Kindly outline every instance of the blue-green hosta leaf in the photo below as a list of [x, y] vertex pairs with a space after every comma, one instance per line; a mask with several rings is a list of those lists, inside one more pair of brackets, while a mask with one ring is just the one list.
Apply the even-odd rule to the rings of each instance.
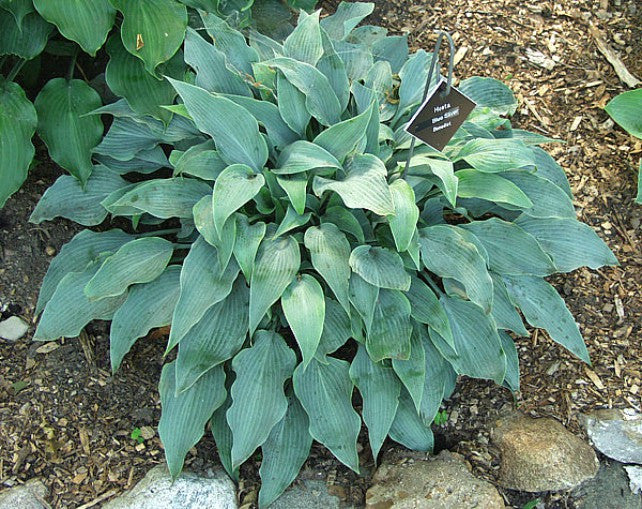
[[174, 0], [140, 0], [133, 2], [126, 0], [110, 0], [111, 4], [123, 14], [123, 20], [121, 31], [121, 39], [128, 52], [142, 60], [148, 73], [154, 75], [158, 65], [168, 60], [177, 52], [184, 40], [187, 23], [187, 11], [186, 6]]
[[476, 76], [461, 81], [459, 86], [459, 90], [473, 100], [479, 108], [488, 107], [496, 115], [511, 116], [516, 112], [518, 104], [516, 97], [510, 89], [504, 84], [496, 79]]
[[346, 37], [346, 41], [355, 44], [362, 44], [371, 47], [373, 43], [386, 37], [388, 30], [382, 27], [371, 25], [363, 25], [356, 28]]
[[321, 29], [321, 34], [323, 46], [323, 55], [316, 65], [320, 72], [325, 75], [338, 98], [341, 109], [343, 112], [348, 104], [350, 96], [350, 85], [345, 65], [343, 61], [336, 52], [332, 41], [325, 30]]
[[426, 329], [420, 329], [420, 334], [425, 353], [425, 368], [424, 389], [419, 410], [419, 414], [424, 424], [428, 426], [432, 423], [439, 410], [443, 399], [450, 395], [446, 391], [450, 382], [452, 367], [440, 353], [431, 342]]
[[214, 187], [212, 203], [213, 203], [213, 211], [214, 223], [216, 230], [220, 233], [226, 221], [231, 215], [254, 197], [265, 184], [265, 180], [263, 175], [254, 173], [252, 169], [248, 166], [243, 164], [234, 164], [227, 167], [217, 178]]
[[520, 208], [529, 209], [534, 205], [531, 199], [516, 185], [510, 181], [496, 174], [484, 173], [474, 169], [462, 169], [455, 174], [459, 182], [457, 195], [462, 198], [478, 198], [494, 202], [500, 205], [509, 205]]
[[321, 20], [321, 25], [328, 33], [332, 39], [341, 40], [348, 36], [350, 33], [361, 21], [372, 13], [374, 9], [374, 3], [366, 2], [346, 2], [342, 1], [332, 15], [328, 16]]
[[143, 182], [117, 200], [112, 206], [116, 207], [129, 206], [163, 219], [176, 218], [191, 218], [194, 205], [203, 197], [211, 193], [211, 187], [200, 180], [176, 177], [178, 178], [156, 179]]
[[336, 301], [326, 297], [325, 302], [325, 315], [323, 331], [320, 342], [317, 349], [316, 356], [321, 362], [325, 362], [324, 357], [336, 351], [348, 341], [352, 335], [350, 319], [340, 304]]
[[356, 445], [361, 425], [361, 420], [352, 405], [353, 384], [349, 375], [349, 366], [347, 362], [328, 356], [323, 363], [314, 358], [305, 370], [302, 364], [298, 364], [293, 377], [294, 391], [309, 417], [309, 432], [312, 437], [329, 449], [336, 458], [355, 472], [359, 473], [359, 462]]
[[297, 88], [281, 73], [277, 73], [276, 84], [277, 82], [278, 107], [280, 115], [292, 131], [296, 133], [300, 137], [305, 137], [306, 129], [311, 118], [311, 116], [306, 107], [306, 95]]
[[303, 215], [305, 211], [306, 200], [307, 196], [307, 187], [308, 179], [306, 174], [296, 174], [294, 175], [289, 175], [277, 176], [276, 179], [279, 185], [287, 194], [293, 209], [298, 215]]
[[249, 34], [249, 45], [259, 56], [261, 60], [268, 60], [276, 56], [283, 56], [283, 49], [282, 44], [267, 36], [253, 29], [250, 29]]
[[480, 172], [493, 173], [502, 172], [523, 167], [534, 163], [534, 158], [530, 149], [521, 141], [512, 139], [491, 139], [480, 138], [469, 141], [460, 151], [453, 162], [464, 161]]
[[54, 161], [68, 171], [84, 185], [89, 177], [93, 168], [91, 160], [91, 153], [101, 140], [104, 128], [99, 116], [82, 116], [102, 105], [101, 100], [97, 92], [81, 80], [72, 80], [68, 81], [63, 78], [54, 78], [43, 87], [34, 103], [38, 114], [38, 133], [47, 146], [49, 154]]
[[180, 474], [186, 454], [201, 439], [204, 434], [206, 424], [216, 409], [222, 405], [226, 399], [225, 378], [225, 373], [222, 366], [212, 369], [188, 390], [180, 393], [176, 393], [175, 362], [164, 365], [159, 384], [159, 390], [161, 401], [161, 416], [158, 426], [159, 435], [164, 447], [167, 463], [171, 476], [175, 479]]
[[491, 218], [484, 221], [475, 221], [461, 226], [474, 234], [485, 248], [489, 256], [489, 268], [497, 273], [511, 275], [528, 275], [545, 276], [555, 273], [556, 269], [552, 261], [542, 249], [536, 239], [514, 223], [503, 221], [497, 218]]
[[12, 14], [4, 9], [0, 9], [0, 55], [13, 55], [27, 60], [31, 60], [43, 52], [54, 26], [48, 23], [36, 12], [29, 12], [23, 16], [20, 27]]
[[351, 380], [359, 390], [363, 400], [362, 417], [368, 429], [368, 435], [373, 457], [376, 461], [380, 450], [394, 420], [397, 410], [401, 386], [392, 369], [380, 362], [376, 363], [371, 360], [364, 347], [360, 345], [358, 350], [351, 364], [349, 372]]
[[303, 140], [298, 140], [284, 148], [280, 154], [276, 166], [278, 167], [272, 172], [278, 175], [285, 175], [301, 173], [310, 170], [324, 168], [341, 168], [341, 164], [334, 156], [334, 155], [319, 145]]
[[135, 121], [129, 118], [115, 118], [107, 133], [98, 146], [95, 147], [94, 152], [101, 155], [108, 156], [118, 161], [125, 162], [135, 158], [138, 154], [152, 150], [158, 145], [159, 141], [158, 137], [146, 124]]
[[227, 267], [229, 261], [232, 255], [234, 245], [236, 238], [236, 220], [233, 218], [225, 222], [220, 233], [216, 231], [213, 218], [212, 209], [212, 196], [205, 196], [193, 207], [194, 225], [198, 231], [205, 239], [210, 244], [216, 248], [219, 265], [222, 268]]
[[415, 451], [423, 451], [427, 452], [432, 451], [434, 444], [434, 438], [430, 427], [425, 424], [419, 416], [407, 391], [402, 388], [396, 415], [389, 432], [390, 437], [395, 441]]
[[170, 154], [169, 161], [174, 168], [174, 176], [178, 176], [183, 174], [192, 175], [208, 181], [214, 181], [227, 166], [218, 153], [214, 149], [214, 144], [211, 139], [206, 142], [195, 145], [181, 153], [175, 150]]
[[348, 209], [342, 206], [332, 206], [327, 208], [321, 219], [322, 223], [329, 223], [334, 224], [342, 231], [351, 235], [358, 243], [365, 243], [365, 234], [362, 226], [353, 213]]
[[498, 329], [510, 330], [522, 337], [528, 337], [529, 333], [524, 326], [522, 319], [510, 299], [504, 282], [501, 276], [491, 272], [491, 276], [493, 280], [493, 287], [494, 293], [492, 315], [496, 323]]
[[[105, 75], [106, 82], [113, 93], [125, 98], [132, 110], [141, 115], [149, 115], [167, 124], [172, 117], [172, 113], [161, 106], [172, 104], [176, 95], [176, 91], [166, 79], [159, 79], [146, 72], [142, 61], [127, 52], [117, 34], [109, 39], [106, 48], [110, 58], [106, 68]], [[184, 72], [183, 56], [179, 53], [162, 66], [162, 73], [174, 77], [180, 77]]]
[[[2, 208], [9, 196], [19, 189], [27, 176], [28, 169], [35, 152], [31, 139], [37, 127], [37, 114], [34, 107], [18, 84], [0, 78], [0, 180], [2, 184], [0, 188], [0, 208]], [[10, 13], [4, 13], [10, 17]]]
[[47, 189], [30, 216], [29, 221], [36, 224], [58, 217], [63, 217], [85, 226], [98, 225], [107, 217], [107, 210], [101, 205], [101, 201], [105, 199], [111, 193], [128, 185], [121, 177], [104, 166], [98, 165], [93, 170], [84, 188], [76, 178], [66, 175], [59, 177], [54, 184]]
[[354, 44], [344, 41], [334, 40], [333, 45], [337, 54], [345, 64], [346, 72], [350, 82], [360, 81], [364, 79], [368, 71], [372, 67], [374, 60], [371, 51], [365, 46], [358, 44]]
[[460, 190], [461, 185], [458, 178], [461, 171], [455, 175], [452, 162], [445, 160], [432, 158], [419, 155], [412, 158], [410, 166], [408, 169], [408, 175], [426, 177], [434, 177], [435, 179], [429, 179], [437, 185], [451, 205], [455, 205], [457, 195]]
[[262, 458], [260, 469], [261, 485], [259, 496], [259, 503], [260, 507], [266, 507], [279, 497], [295, 478], [308, 456], [312, 442], [312, 438], [308, 432], [309, 422], [307, 414], [294, 394], [290, 393], [288, 397], [288, 408], [282, 419], [275, 425], [267, 439], [261, 446]]
[[421, 323], [428, 325], [439, 333], [446, 341], [449, 345], [454, 346], [454, 342], [450, 325], [448, 318], [442, 306], [434, 293], [427, 284], [417, 277], [411, 277], [411, 286], [406, 295], [411, 304], [411, 317]]
[[361, 278], [358, 274], [353, 272], [350, 278], [349, 298], [351, 303], [363, 320], [366, 328], [370, 328], [372, 323], [376, 305], [379, 297], [380, 290], [378, 286], [372, 285]]
[[514, 342], [510, 335], [504, 331], [499, 331], [500, 338], [502, 342], [502, 347], [506, 354], [507, 360], [507, 368], [504, 383], [511, 391], [515, 392], [520, 390], [520, 370], [518, 353]]
[[185, 62], [196, 71], [196, 85], [210, 92], [214, 92], [247, 96], [251, 96], [251, 92], [245, 80], [238, 72], [234, 72], [226, 68], [226, 58], [224, 53], [208, 42], [193, 29], [188, 27], [185, 39]]
[[236, 224], [236, 239], [233, 249], [233, 254], [245, 277], [246, 281], [250, 282], [256, 256], [259, 246], [265, 235], [266, 231], [266, 223], [260, 222], [250, 225], [246, 216], [242, 214], [235, 214]]
[[407, 291], [410, 287], [411, 280], [409, 275], [404, 268], [402, 259], [398, 254], [388, 249], [380, 247], [367, 245], [363, 245], [354, 249], [350, 255], [349, 261], [350, 267], [366, 281], [371, 284], [381, 288], [386, 288]]
[[[393, 123], [409, 112], [415, 106], [422, 100], [428, 73], [428, 67], [433, 56], [423, 50], [419, 50], [406, 61], [399, 72], [399, 76], [401, 81], [398, 92], [399, 100], [397, 111], [393, 120]], [[435, 74], [432, 78], [433, 82], [431, 86], [437, 82], [437, 77]]]
[[397, 359], [409, 359], [411, 348], [410, 338], [412, 331], [412, 324], [410, 318], [411, 307], [407, 298], [400, 291], [381, 288], [375, 306], [371, 325], [367, 329], [366, 348], [371, 359], [376, 362], [386, 358]]
[[419, 218], [419, 210], [415, 203], [415, 196], [414, 192], [408, 183], [402, 179], [396, 179], [390, 186], [393, 201], [395, 210], [394, 214], [388, 218], [397, 249], [400, 252], [407, 251], [416, 229], [417, 222]]
[[368, 110], [356, 116], [334, 125], [318, 134], [313, 141], [315, 144], [319, 145], [333, 155], [339, 162], [343, 162], [349, 154], [353, 153], [366, 135], [366, 131], [371, 117], [371, 112]]
[[66, 0], [34, 0], [34, 6], [42, 17], [49, 22], [54, 24], [65, 38], [77, 42], [84, 51], [94, 56], [104, 43], [114, 23], [116, 11], [107, 0], [82, 0], [71, 3]]
[[[229, 64], [235, 69], [243, 73], [250, 75], [252, 74], [252, 63], [259, 61], [259, 55], [255, 49], [249, 46], [243, 33], [238, 30], [231, 28], [225, 20], [215, 14], [214, 10], [201, 8], [200, 15], [204, 26], [217, 48], [224, 53], [227, 58]], [[214, 0], [217, 4], [219, 0]]]
[[231, 358], [239, 351], [246, 339], [248, 328], [248, 313], [249, 291], [243, 279], [239, 277], [234, 284], [231, 293], [223, 300], [210, 307], [203, 316], [187, 333], [180, 341], [178, 354], [176, 362], [176, 388], [179, 393], [191, 387], [201, 377], [211, 369]]
[[302, 354], [304, 370], [315, 354], [322, 335], [325, 316], [325, 303], [323, 289], [315, 278], [307, 274], [299, 274], [285, 290], [281, 298], [281, 305], [287, 321], [296, 339]]
[[107, 258], [102, 264], [100, 268], [84, 288], [85, 295], [91, 300], [97, 300], [122, 295], [130, 285], [138, 283], [146, 283], [154, 280], [164, 271], [173, 253], [173, 246], [171, 242], [158, 237], [147, 237], [131, 241], [124, 245], [115, 253]]
[[317, 227], [313, 226], [307, 229], [304, 238], [305, 246], [310, 253], [311, 261], [314, 268], [324, 279], [346, 312], [350, 313], [349, 290], [349, 283], [351, 271], [349, 263], [350, 253], [350, 245], [346, 237], [334, 224], [324, 223]]
[[74, 267], [82, 269], [77, 272], [69, 272], [61, 279], [47, 303], [35, 333], [34, 340], [39, 341], [57, 340], [61, 337], [76, 337], [89, 322], [95, 319], [109, 320], [125, 299], [124, 295], [92, 301], [84, 294], [83, 289], [99, 268], [101, 264], [97, 261], [86, 267]]
[[467, 241], [463, 234], [458, 231], [456, 227], [448, 225], [436, 225], [420, 230], [420, 238], [422, 261], [429, 270], [441, 277], [454, 279], [463, 285], [470, 300], [480, 305], [485, 312], [489, 313], [492, 307], [493, 291], [492, 282], [486, 266], [486, 262], [475, 245]]
[[367, 209], [383, 216], [394, 214], [394, 205], [389, 187], [386, 181], [387, 171], [382, 161], [372, 154], [362, 154], [355, 157], [349, 161], [346, 170], [346, 177], [342, 180], [332, 180], [321, 177], [315, 176], [313, 182], [313, 189], [315, 194], [320, 197], [325, 191], [334, 191], [340, 196], [347, 207]]
[[284, 382], [292, 376], [296, 362], [296, 356], [280, 335], [274, 332], [260, 330], [256, 332], [254, 345], [243, 350], [233, 358], [232, 364], [236, 377], [231, 389], [231, 393], [233, 402], [227, 413], [227, 420], [233, 435], [233, 444], [231, 454], [232, 466], [237, 467], [250, 457], [254, 450], [266, 441], [272, 429], [283, 417], [286, 413], [288, 405], [284, 390]]
[[238, 265], [232, 260], [225, 269], [219, 266], [216, 249], [207, 243], [204, 238], [200, 237], [194, 243], [184, 261], [180, 279], [181, 293], [174, 312], [167, 351], [171, 350], [203, 316], [210, 307], [226, 298], [231, 292], [233, 283], [236, 279], [239, 271]]
[[94, 155], [94, 159], [101, 164], [107, 167], [114, 172], [120, 175], [124, 175], [128, 173], [132, 173], [149, 174], [154, 172], [161, 168], [171, 166], [160, 145], [153, 148], [139, 151], [133, 158], [126, 161], [120, 161], [109, 156], [99, 154]]
[[304, 11], [301, 11], [298, 22], [296, 27], [283, 43], [283, 50], [284, 56], [315, 66], [323, 54], [323, 48], [319, 23], [319, 18], [320, 10], [308, 16]]
[[385, 37], [376, 41], [372, 45], [372, 52], [375, 61], [386, 61], [390, 63], [392, 72], [398, 74], [403, 65], [407, 60], [409, 51], [408, 44], [408, 35], [398, 35]]
[[183, 100], [190, 115], [200, 130], [210, 135], [214, 140], [220, 156], [229, 164], [239, 163], [248, 165], [256, 172], [260, 172], [268, 157], [268, 150], [264, 139], [259, 132], [258, 124], [255, 118], [243, 107], [224, 97], [211, 94], [205, 90], [190, 84], [168, 78]]
[[22, 30], [22, 21], [27, 14], [34, 12], [34, 8], [32, 0], [0, 0], [0, 9], [6, 10], [12, 14], [19, 29]]
[[264, 239], [261, 243], [252, 274], [250, 288], [250, 308], [249, 312], [250, 326], [250, 336], [254, 333], [260, 321], [268, 310], [281, 296], [285, 290], [292, 281], [299, 269], [301, 261], [299, 245], [292, 236], [269, 239]]
[[478, 306], [472, 302], [446, 296], [442, 296], [440, 300], [445, 309], [450, 321], [454, 339], [456, 352], [434, 331], [430, 330], [430, 337], [437, 348], [453, 367], [457, 373], [475, 378], [490, 379], [499, 384], [503, 382], [506, 370], [506, 357], [503, 351], [494, 320], [490, 317]]
[[510, 171], [502, 174], [502, 177], [509, 180], [526, 194], [533, 204], [533, 206], [525, 210], [524, 214], [532, 217], [543, 218], [563, 218], [576, 219], [576, 213], [571, 199], [564, 191], [547, 179], [541, 178], [536, 175], [520, 171]]
[[642, 120], [639, 113], [642, 107], [642, 89], [636, 89], [618, 95], [609, 102], [605, 108], [606, 112], [625, 130], [630, 134], [638, 138], [642, 138]]
[[179, 296], [180, 289], [179, 282], [181, 267], [177, 265], [169, 265], [159, 277], [152, 281], [144, 284], [134, 285], [130, 290], [125, 301], [114, 315], [110, 329], [110, 356], [112, 372], [115, 373], [119, 368], [123, 358], [129, 351], [138, 338], [146, 336], [152, 328], [168, 326], [171, 322], [172, 315]]
[[43, 280], [37, 302], [35, 314], [38, 315], [53, 295], [58, 285], [65, 276], [71, 272], [84, 270], [91, 262], [96, 262], [101, 254], [108, 255], [116, 251], [123, 245], [134, 238], [119, 229], [114, 229], [103, 232], [94, 232], [90, 230], [83, 230], [72, 238], [69, 242], [64, 245], [58, 254], [52, 261]]
[[239, 476], [239, 467], [233, 468], [231, 460], [231, 451], [233, 438], [232, 433], [226, 418], [226, 413], [232, 403], [232, 399], [229, 393], [229, 390], [232, 384], [234, 376], [233, 372], [227, 371], [226, 381], [225, 386], [228, 392], [226, 400], [220, 407], [216, 409], [210, 421], [212, 435], [215, 441], [218, 455], [222, 465], [228, 474], [234, 481], [238, 482]]
[[536, 175], [552, 182], [565, 192], [570, 199], [572, 199], [572, 192], [567, 178], [563, 168], [558, 164], [548, 152], [539, 147], [530, 147], [534, 157], [534, 163], [537, 169]]
[[551, 257], [556, 268], [562, 272], [570, 272], [585, 265], [595, 270], [605, 265], [618, 265], [618, 261], [605, 243], [595, 232], [591, 227], [574, 219], [551, 218], [541, 219], [522, 216], [515, 221], [519, 226], [534, 237], [546, 253]]
[[379, 140], [380, 130], [380, 121], [378, 103], [376, 99], [376, 95], [374, 91], [365, 87], [359, 82], [353, 82], [351, 89], [357, 105], [357, 109], [358, 113], [363, 113], [368, 110], [372, 111], [366, 132], [366, 141], [365, 152], [378, 156], [380, 151], [380, 144]]
[[295, 211], [293, 207], [288, 206], [286, 214], [275, 233], [273, 237], [278, 237], [288, 232], [304, 225], [310, 220], [311, 216], [311, 212], [303, 214], [299, 214]]
[[250, 97], [235, 95], [225, 95], [225, 97], [248, 110], [265, 129], [269, 140], [272, 145], [280, 149], [297, 140], [298, 136], [288, 125], [283, 119], [279, 112], [279, 107], [268, 101], [255, 99]]
[[342, 110], [337, 97], [326, 76], [310, 64], [285, 57], [278, 57], [263, 63], [277, 69], [284, 74], [288, 81], [307, 97], [305, 102], [307, 111], [324, 126], [331, 126], [339, 122]]
[[589, 355], [578, 327], [566, 305], [555, 289], [542, 278], [531, 276], [503, 276], [504, 281], [511, 299], [521, 310], [529, 324], [536, 327], [545, 329], [553, 340], [563, 346], [586, 363], [590, 363]]
[[426, 382], [426, 359], [425, 351], [422, 339], [422, 331], [425, 335], [425, 327], [414, 322], [410, 341], [411, 347], [409, 359], [392, 359], [392, 366], [394, 371], [403, 384], [410, 395], [415, 405], [417, 411], [419, 411]]

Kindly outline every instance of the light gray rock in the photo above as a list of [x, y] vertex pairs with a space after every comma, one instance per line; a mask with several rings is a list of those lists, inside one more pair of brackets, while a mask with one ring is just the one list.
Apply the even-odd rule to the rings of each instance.
[[28, 330], [29, 326], [19, 316], [12, 316], [7, 319], [0, 322], [0, 338], [10, 341], [16, 341], [24, 336]]
[[642, 464], [642, 415], [630, 410], [614, 410], [599, 410], [583, 416], [583, 424], [591, 441], [598, 450], [609, 457], [623, 463], [633, 463]]
[[37, 479], [32, 479], [21, 485], [0, 492], [0, 509], [48, 509], [49, 507], [44, 499], [48, 494], [48, 490], [41, 480]]
[[593, 449], [581, 439], [567, 430], [557, 421], [547, 418], [534, 419], [519, 413], [515, 413], [498, 419], [492, 431], [492, 440], [499, 450], [501, 457], [499, 480], [501, 485], [510, 489], [531, 492], [554, 491], [571, 489], [595, 476], [599, 467], [599, 462]]
[[238, 508], [236, 497], [236, 487], [222, 470], [218, 470], [205, 477], [189, 472], [183, 472], [173, 483], [165, 465], [159, 465], [150, 470], [144, 478], [130, 491], [104, 505], [102, 509], [232, 509]]
[[625, 471], [621, 464], [615, 462], [602, 464], [596, 477], [577, 488], [573, 494], [573, 498], [574, 506], [578, 509], [642, 509], [642, 497], [631, 492], [629, 488], [629, 480]]
[[634, 466], [625, 466], [624, 468], [629, 478], [629, 486], [633, 494], [638, 494], [642, 493], [642, 467], [636, 465]]
[[502, 498], [492, 484], [476, 478], [471, 474], [470, 467], [460, 455], [443, 450], [439, 455], [425, 460], [416, 460], [398, 464], [383, 463], [376, 472], [373, 478], [373, 484], [366, 493], [366, 509], [437, 509], [460, 508], [504, 509], [505, 505]]
[[337, 497], [329, 493], [325, 482], [316, 480], [305, 480], [295, 484], [286, 490], [270, 507], [270, 509], [336, 509], [345, 508], [346, 506], [341, 504], [341, 500]]

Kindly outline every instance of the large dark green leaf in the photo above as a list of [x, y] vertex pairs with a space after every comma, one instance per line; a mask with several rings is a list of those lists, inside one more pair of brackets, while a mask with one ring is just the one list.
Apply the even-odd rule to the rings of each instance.
[[43, 52], [54, 26], [48, 23], [40, 16], [35, 12], [29, 12], [21, 19], [21, 28], [18, 24], [14, 15], [4, 9], [0, 9], [0, 55], [14, 55], [27, 60], [31, 60]]
[[[31, 139], [36, 129], [37, 123], [37, 113], [31, 102], [27, 99], [23, 90], [18, 84], [7, 81], [0, 77], [0, 180], [2, 184], [0, 188], [0, 208], [2, 208], [9, 196], [19, 189], [26, 178], [28, 169], [35, 152]], [[9, 12], [5, 14], [11, 18]]]
[[244, 462], [255, 450], [267, 440], [272, 429], [285, 416], [288, 406], [287, 398], [284, 393], [284, 382], [292, 376], [296, 362], [296, 356], [280, 335], [273, 332], [260, 330], [256, 332], [254, 345], [241, 351], [233, 360], [232, 364], [236, 377], [231, 389], [231, 393], [233, 402], [227, 413], [227, 420], [233, 433], [233, 444], [231, 454], [232, 466], [236, 467]]
[[63, 36], [78, 43], [87, 53], [94, 56], [104, 43], [114, 23], [116, 12], [108, 0], [76, 0], [72, 2], [65, 0], [34, 0], [34, 6], [45, 20], [56, 25]]
[[43, 87], [35, 101], [35, 106], [38, 113], [38, 133], [47, 146], [51, 158], [85, 185], [92, 171], [91, 153], [101, 140], [104, 128], [99, 116], [83, 116], [102, 105], [99, 94], [82, 80], [72, 80], [68, 81], [63, 78], [53, 78]]
[[17, 25], [22, 30], [22, 21], [27, 14], [34, 12], [34, 8], [32, 0], [0, 0], [0, 9], [3, 9], [9, 12], [13, 15]]
[[164, 447], [168, 467], [172, 478], [177, 478], [182, 469], [185, 456], [192, 447], [201, 439], [204, 434], [206, 424], [216, 409], [222, 405], [226, 399], [225, 374], [222, 366], [212, 369], [188, 390], [181, 393], [176, 393], [175, 370], [175, 362], [164, 365], [159, 385], [162, 412], [158, 427], [159, 435]]
[[293, 376], [294, 388], [296, 395], [301, 402], [310, 419], [309, 430], [311, 436], [330, 450], [338, 460], [356, 472], [359, 472], [359, 461], [356, 446], [357, 439], [361, 426], [361, 420], [352, 405], [353, 384], [349, 375], [349, 364], [345, 361], [330, 357], [326, 357], [325, 364], [314, 358], [305, 370], [301, 363], [296, 369]]
[[159, 64], [168, 60], [175, 54], [183, 42], [187, 23], [187, 10], [184, 5], [174, 0], [110, 0], [111, 4], [123, 14], [123, 23], [121, 29], [121, 39], [128, 52], [144, 61], [146, 71], [153, 75]]

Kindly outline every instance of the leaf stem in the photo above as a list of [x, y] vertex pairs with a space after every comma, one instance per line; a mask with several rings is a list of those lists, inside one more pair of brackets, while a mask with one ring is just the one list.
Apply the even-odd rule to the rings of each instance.
[[73, 79], [73, 76], [77, 58], [78, 53], [78, 49], [79, 48], [75, 47], [74, 52], [71, 58], [70, 65], [68, 70], [67, 79], [69, 81]]
[[135, 234], [138, 238], [164, 235], [177, 233], [181, 231], [181, 228], [172, 228], [170, 229], [164, 229], [146, 232]]
[[25, 65], [26, 61], [25, 59], [19, 59], [14, 65], [8, 75], [7, 78], [8, 81], [13, 81], [16, 76], [22, 68]]

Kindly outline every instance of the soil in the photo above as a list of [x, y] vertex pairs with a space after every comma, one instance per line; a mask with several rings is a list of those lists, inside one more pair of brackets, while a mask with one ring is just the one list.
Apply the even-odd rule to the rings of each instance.
[[[591, 409], [615, 407], [641, 410], [642, 360], [640, 341], [642, 334], [641, 207], [635, 205], [635, 169], [642, 154], [642, 144], [614, 126], [602, 109], [609, 99], [625, 90], [610, 64], [600, 55], [588, 30], [591, 23], [599, 28], [631, 73], [642, 78], [642, 6], [635, 0], [540, 0], [437, 0], [425, 3], [399, 0], [378, 3], [372, 22], [384, 25], [393, 33], [409, 33], [412, 47], [432, 50], [436, 27], [450, 30], [460, 51], [469, 48], [455, 68], [459, 78], [477, 75], [500, 78], [515, 91], [522, 104], [512, 123], [565, 141], [547, 147], [566, 170], [573, 190], [579, 219], [591, 225], [617, 255], [621, 266], [594, 271], [583, 269], [552, 279], [581, 327], [591, 355], [592, 366], [583, 365], [539, 330], [518, 341], [522, 379], [521, 393], [514, 394], [486, 382], [462, 379], [454, 396], [444, 406], [449, 420], [437, 430], [437, 447], [453, 449], [465, 455], [477, 475], [496, 483], [498, 460], [488, 438], [494, 418], [503, 406], [516, 406], [535, 416], [553, 416], [573, 431], [582, 434], [577, 417]], [[53, 507], [95, 507], [132, 486], [154, 465], [163, 461], [162, 447], [154, 430], [160, 413], [156, 386], [163, 360], [164, 339], [159, 337], [138, 342], [115, 375], [109, 373], [107, 324], [95, 323], [79, 338], [48, 344], [32, 343], [29, 337], [15, 343], [0, 342], [0, 489], [38, 476], [51, 488], [48, 503]], [[60, 173], [39, 146], [37, 164], [24, 187], [0, 211], [0, 311], [3, 317], [18, 314], [31, 323], [38, 289], [51, 258], [80, 228], [62, 219], [35, 226], [26, 221], [40, 196]], [[332, 491], [347, 502], [362, 505], [369, 475], [375, 468], [367, 446], [361, 452], [364, 475], [358, 478], [321, 447], [315, 446], [300, 476], [326, 480]], [[500, 489], [508, 506], [519, 507], [538, 496], [549, 507], [574, 507], [571, 493], [523, 494]], [[238, 495], [245, 508], [254, 507], [258, 486], [258, 460], [248, 462], [242, 469]], [[187, 466], [198, 471], [217, 461], [213, 440], [208, 435], [188, 456]], [[539, 51], [556, 61], [551, 71], [529, 62], [526, 49]], [[130, 437], [135, 428], [141, 429], [142, 443]], [[383, 451], [402, 448], [388, 442]]]

